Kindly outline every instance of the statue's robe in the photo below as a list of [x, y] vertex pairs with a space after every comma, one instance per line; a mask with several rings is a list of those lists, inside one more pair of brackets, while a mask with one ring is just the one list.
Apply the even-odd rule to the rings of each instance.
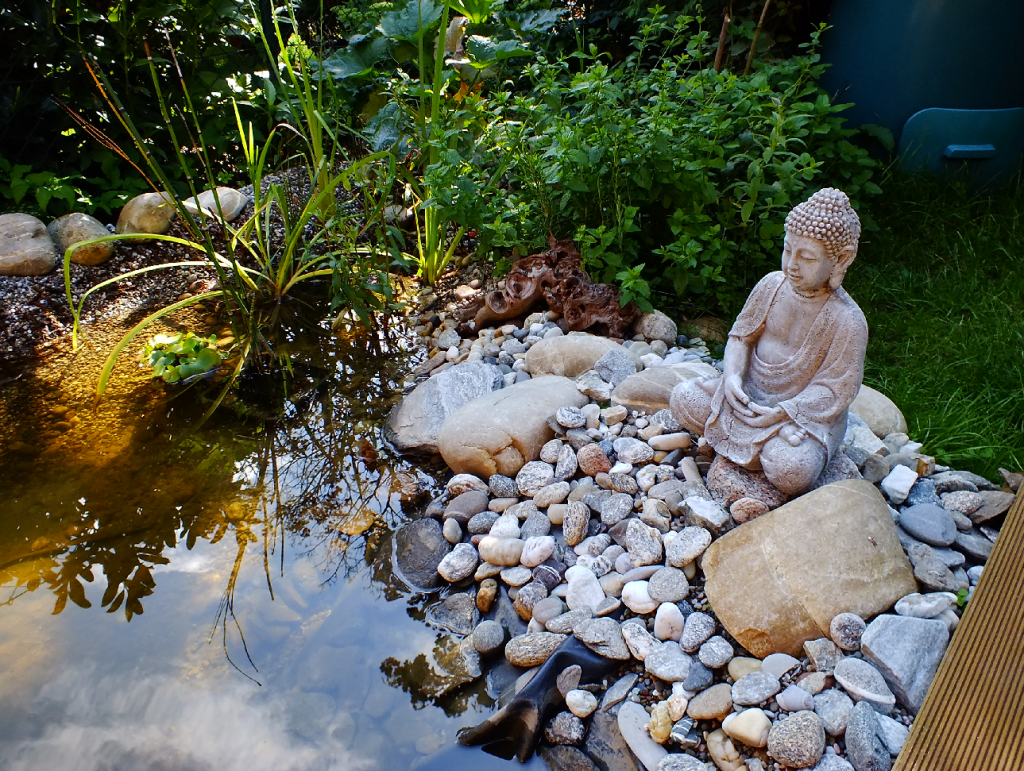
[[785, 426], [794, 424], [826, 447], [829, 461], [838, 449], [846, 430], [848, 409], [860, 389], [868, 335], [867, 323], [861, 310], [844, 289], [838, 288], [820, 309], [799, 350], [787, 361], [777, 364], [764, 363], [756, 353], [757, 342], [764, 331], [766, 319], [777, 294], [785, 281], [785, 273], [778, 271], [766, 275], [752, 291], [729, 334], [744, 341], [751, 349], [749, 368], [743, 382], [744, 391], [752, 401], [763, 406], [782, 407], [789, 419], [766, 428], [753, 428], [736, 415], [724, 396], [724, 378], [719, 379], [712, 398], [712, 409], [705, 426], [705, 436], [716, 452], [747, 468], [759, 468], [759, 455], [763, 446]]

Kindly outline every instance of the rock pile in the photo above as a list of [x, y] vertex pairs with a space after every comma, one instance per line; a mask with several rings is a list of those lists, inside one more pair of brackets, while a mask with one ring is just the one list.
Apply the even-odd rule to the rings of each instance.
[[[673, 379], [703, 375], [716, 365], [700, 340], [611, 340], [562, 332], [553, 313], [537, 313], [520, 326], [480, 330], [474, 340], [459, 336], [453, 319], [434, 319], [419, 329], [437, 348], [420, 373], [433, 380], [467, 365], [494, 367], [504, 387], [466, 401], [440, 425], [437, 445], [456, 474], [427, 512], [445, 534], [436, 573], [456, 592], [472, 598], [482, 619], [471, 635], [478, 653], [528, 668], [542, 665], [571, 635], [601, 656], [622, 663], [618, 680], [581, 684], [569, 667], [559, 678], [567, 705], [544, 731], [549, 745], [580, 747], [573, 768], [591, 768], [590, 759], [616, 768], [709, 769], [815, 768], [819, 771], [890, 769], [925, 694], [997, 533], [991, 526], [1008, 508], [1013, 497], [973, 474], [942, 468], [903, 432], [887, 431], [900, 420], [875, 391], [861, 418], [852, 412], [842, 452], [824, 472], [818, 489], [789, 502], [761, 476], [718, 459], [701, 438], [682, 431], [666, 406]], [[785, 563], [792, 596], [786, 596], [770, 577]], [[433, 560], [420, 557], [413, 567], [420, 571]], [[515, 615], [495, 611], [505, 600]], [[664, 335], [662, 320], [649, 327]], [[663, 382], [650, 374], [672, 372]]]

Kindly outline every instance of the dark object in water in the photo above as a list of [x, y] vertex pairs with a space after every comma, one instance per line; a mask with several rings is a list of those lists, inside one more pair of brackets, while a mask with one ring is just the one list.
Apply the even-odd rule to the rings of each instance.
[[530, 758], [538, 742], [544, 727], [563, 699], [557, 688], [556, 679], [564, 669], [575, 664], [582, 668], [581, 682], [597, 681], [622, 663], [597, 655], [573, 636], [569, 636], [558, 649], [540, 668], [522, 690], [497, 712], [478, 726], [461, 729], [458, 734], [458, 743], [471, 746], [483, 746], [484, 751], [508, 759], [515, 757], [523, 764]]
[[566, 331], [581, 331], [595, 327], [613, 337], [625, 337], [641, 313], [634, 302], [621, 306], [619, 291], [611, 285], [594, 283], [582, 268], [580, 253], [571, 241], [556, 241], [552, 236], [547, 252], [525, 257], [517, 261], [505, 278], [505, 289], [478, 296], [456, 312], [461, 321], [474, 320], [476, 330], [525, 315], [543, 299], [551, 310], [562, 314]]

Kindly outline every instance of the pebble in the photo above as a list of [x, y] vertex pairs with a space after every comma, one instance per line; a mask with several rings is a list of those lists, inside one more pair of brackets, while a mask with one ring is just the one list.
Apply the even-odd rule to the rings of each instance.
[[532, 497], [543, 488], [552, 482], [554, 478], [554, 470], [550, 464], [540, 461], [530, 461], [523, 466], [518, 473], [515, 480], [520, 494], [526, 497]]
[[508, 511], [498, 517], [492, 525], [488, 533], [492, 538], [511, 538], [516, 539], [520, 537], [520, 527], [518, 517]]
[[732, 658], [734, 654], [733, 648], [723, 637], [715, 635], [702, 644], [699, 650], [698, 655], [699, 660], [706, 666], [711, 669], [717, 669], [726, 665]]
[[656, 771], [658, 765], [668, 754], [665, 748], [655, 742], [646, 731], [650, 717], [645, 709], [638, 703], [627, 701], [619, 708], [617, 722], [620, 734], [632, 752], [649, 771]]
[[546, 508], [553, 504], [559, 504], [564, 502], [570, 493], [570, 486], [568, 482], [560, 481], [547, 485], [536, 492], [533, 498], [533, 502], [535, 506], [541, 509]]
[[498, 621], [485, 620], [476, 627], [472, 634], [472, 641], [476, 650], [483, 655], [490, 655], [496, 653], [505, 642], [505, 630]]
[[558, 648], [566, 638], [566, 634], [556, 634], [548, 632], [537, 632], [520, 635], [511, 639], [505, 646], [505, 656], [509, 662], [517, 666], [526, 667], [534, 667], [544, 663]]
[[895, 606], [896, 613], [902, 616], [928, 619], [937, 617], [958, 600], [955, 594], [948, 592], [939, 592], [922, 595], [918, 593], [909, 594], [899, 600]]
[[875, 717], [879, 737], [892, 757], [896, 757], [902, 749], [909, 734], [909, 729], [901, 723], [886, 715], [876, 713]]
[[727, 715], [722, 725], [722, 730], [731, 737], [750, 747], [762, 748], [767, 746], [769, 733], [773, 724], [763, 710], [756, 707]]
[[567, 667], [556, 677], [556, 687], [564, 698], [572, 691], [578, 688], [582, 675], [582, 666], [573, 664]]
[[581, 719], [586, 718], [596, 710], [598, 706], [597, 698], [589, 691], [576, 689], [571, 691], [565, 695], [566, 706], [575, 716]]
[[499, 519], [499, 514], [492, 511], [486, 511], [475, 515], [468, 521], [467, 528], [468, 532], [473, 535], [487, 534], [492, 526]]
[[443, 528], [443, 536], [451, 544], [458, 544], [462, 539], [462, 529], [457, 520], [453, 518], [451, 518], [444, 521]]
[[659, 603], [653, 600], [648, 593], [648, 581], [630, 581], [623, 586], [621, 600], [632, 612], [639, 614], [644, 614], [654, 612], [657, 608]]
[[958, 532], [952, 516], [940, 506], [929, 503], [921, 503], [906, 507], [900, 511], [900, 526], [911, 535], [921, 541], [933, 546], [947, 546], [953, 543]]
[[946, 493], [941, 496], [942, 507], [951, 513], [955, 512], [968, 517], [982, 507], [985, 503], [985, 498], [980, 493], [963, 490]]
[[570, 546], [576, 546], [585, 539], [590, 522], [590, 510], [587, 505], [579, 501], [574, 501], [568, 504], [568, 508], [563, 516], [563, 536], [566, 544]]
[[521, 555], [521, 563], [527, 568], [533, 568], [538, 566], [551, 557], [554, 552], [555, 546], [555, 540], [553, 536], [547, 535], [542, 536], [529, 537], [524, 543]]
[[830, 637], [837, 646], [846, 651], [855, 651], [860, 649], [861, 638], [866, 628], [866, 622], [859, 615], [847, 612], [838, 614], [833, 618], [830, 624]]
[[715, 764], [721, 771], [743, 771], [745, 766], [732, 742], [722, 730], [718, 729], [707, 734], [707, 750]]
[[547, 508], [547, 516], [552, 525], [562, 526], [564, 519], [564, 515], [568, 508], [568, 504], [553, 504]]
[[865, 700], [892, 707], [895, 703], [895, 698], [879, 671], [869, 663], [860, 659], [848, 657], [837, 664], [834, 671], [834, 675], [838, 683], [857, 701]]
[[563, 447], [557, 459], [555, 471], [555, 478], [559, 480], [566, 480], [572, 478], [576, 473], [578, 469], [578, 462], [576, 453], [571, 446], [567, 446]]
[[661, 562], [663, 557], [663, 549], [660, 532], [655, 528], [650, 527], [638, 520], [629, 520], [626, 532], [624, 546], [629, 553], [633, 565], [638, 566], [655, 564]]
[[444, 557], [438, 565], [437, 571], [445, 580], [454, 583], [465, 579], [474, 574], [479, 558], [477, 551], [471, 544], [460, 543], [455, 546], [451, 552]]
[[692, 439], [689, 433], [684, 432], [663, 434], [653, 437], [647, 440], [649, 445], [655, 450], [662, 451], [670, 451], [678, 449], [686, 449], [690, 447], [692, 443]]
[[667, 601], [658, 606], [655, 618], [654, 631], [655, 637], [663, 641], [678, 641], [683, 633], [685, 618], [677, 605]]
[[602, 711], [609, 709], [624, 700], [632, 689], [638, 680], [638, 675], [634, 673], [628, 673], [619, 679], [606, 691], [601, 703], [600, 707]]
[[742, 524], [761, 516], [769, 511], [768, 505], [759, 500], [751, 498], [743, 497], [733, 502], [730, 507], [730, 513], [737, 524]]
[[603, 379], [616, 387], [628, 377], [636, 373], [637, 369], [631, 357], [623, 350], [610, 349], [606, 352], [595, 362], [594, 369]]
[[488, 507], [489, 512], [499, 514], [503, 513], [520, 501], [517, 497], [509, 497], [507, 498], [494, 498], [489, 502]]
[[646, 627], [640, 619], [631, 619], [621, 625], [621, 634], [632, 656], [639, 661], [643, 661], [652, 653], [660, 647], [661, 643], [647, 631]]
[[787, 673], [799, 665], [799, 660], [785, 653], [774, 653], [765, 657], [762, 661], [761, 670], [769, 673], [780, 679]]
[[590, 608], [585, 606], [562, 614], [547, 622], [545, 626], [548, 631], [563, 634], [569, 634], [573, 632], [578, 625], [594, 616], [594, 611]]
[[768, 740], [768, 754], [785, 766], [804, 768], [815, 765], [824, 753], [825, 743], [825, 733], [822, 721], [814, 712], [805, 710], [794, 714], [776, 723], [771, 729]]
[[498, 584], [493, 578], [486, 578], [481, 582], [476, 595], [476, 604], [481, 613], [488, 613], [497, 594]]
[[749, 657], [734, 657], [729, 663], [727, 669], [729, 676], [735, 681], [748, 674], [760, 671], [762, 664], [760, 660]]
[[560, 745], [577, 745], [582, 742], [585, 734], [585, 728], [580, 718], [570, 712], [560, 712], [548, 724], [544, 733], [545, 740], [551, 744]]
[[600, 655], [615, 660], [629, 660], [630, 654], [618, 622], [609, 618], [594, 618], [581, 622], [574, 630], [574, 635], [589, 648]]
[[663, 642], [652, 652], [647, 655], [644, 662], [646, 672], [668, 682], [682, 682], [686, 680], [691, 666], [692, 659], [680, 650], [674, 642]]
[[732, 698], [731, 689], [728, 684], [722, 683], [708, 688], [690, 699], [686, 715], [695, 720], [709, 720], [714, 719], [721, 720], [732, 711], [734, 702]]
[[558, 423], [562, 426], [568, 429], [585, 427], [587, 420], [586, 416], [581, 409], [571, 406], [563, 406], [557, 410], [555, 417]]
[[767, 672], [756, 671], [739, 678], [732, 686], [732, 699], [734, 703], [746, 706], [757, 705], [778, 693], [782, 689], [779, 679]]
[[832, 674], [835, 667], [844, 657], [842, 652], [834, 642], [827, 638], [820, 638], [812, 641], [805, 641], [803, 647], [813, 666], [817, 671]]
[[565, 612], [566, 607], [562, 600], [557, 597], [548, 597], [540, 600], [534, 604], [533, 609], [532, 618], [541, 624], [545, 624], [549, 621]]
[[836, 689], [828, 689], [814, 696], [814, 710], [822, 720], [826, 731], [831, 736], [842, 736], [845, 731], [854, 706], [852, 700], [844, 693]]
[[482, 538], [478, 546], [480, 558], [493, 565], [506, 566], [515, 566], [519, 564], [524, 544], [520, 538], [500, 538], [489, 535]]
[[878, 725], [875, 712], [867, 702], [861, 702], [853, 707], [845, 733], [846, 750], [850, 761], [857, 771], [890, 771], [891, 762], [888, 750], [878, 735]]
[[519, 494], [518, 488], [514, 480], [506, 476], [496, 474], [489, 477], [488, 486], [492, 494], [498, 498], [516, 498]]
[[450, 496], [455, 497], [469, 491], [476, 491], [487, 494], [489, 491], [488, 485], [474, 475], [464, 473], [454, 475], [448, 482], [446, 486], [446, 490]]
[[918, 474], [905, 466], [897, 465], [890, 472], [879, 484], [882, 490], [894, 504], [899, 504], [904, 502], [911, 488], [918, 478]]
[[616, 439], [613, 444], [614, 450], [619, 461], [634, 465], [644, 464], [652, 460], [654, 455], [654, 450], [646, 443], [636, 439], [625, 437]]
[[660, 604], [665, 603], [676, 603], [685, 599], [689, 591], [689, 585], [685, 575], [681, 570], [671, 567], [667, 567], [656, 571], [650, 578], [648, 585], [648, 593], [651, 600]]
[[704, 762], [693, 756], [681, 753], [674, 753], [668, 755], [659, 762], [656, 771], [707, 771], [708, 767]]
[[812, 695], [802, 688], [796, 685], [790, 685], [775, 697], [776, 702], [782, 710], [789, 712], [794, 712], [814, 709], [814, 700]]
[[634, 502], [631, 495], [619, 493], [615, 493], [604, 500], [600, 506], [601, 520], [602, 524], [611, 527], [620, 522], [630, 515], [633, 510]]
[[591, 477], [595, 476], [599, 473], [606, 473], [610, 471], [612, 467], [611, 461], [605, 451], [597, 444], [587, 444], [579, 449], [576, 456], [579, 469], [586, 475]]
[[605, 598], [604, 592], [594, 573], [588, 568], [581, 566], [575, 566], [568, 569], [565, 574], [568, 581], [566, 600], [568, 606], [572, 611], [584, 607], [593, 612]]
[[689, 653], [696, 653], [704, 642], [715, 633], [716, 623], [712, 616], [700, 612], [696, 612], [689, 615], [686, 619], [683, 632], [680, 638], [680, 648]]

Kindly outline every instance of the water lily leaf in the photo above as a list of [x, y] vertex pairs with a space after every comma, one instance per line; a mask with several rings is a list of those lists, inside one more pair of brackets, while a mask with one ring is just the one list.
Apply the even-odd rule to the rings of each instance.
[[333, 77], [339, 80], [350, 78], [367, 77], [373, 70], [374, 66], [386, 53], [388, 45], [387, 39], [383, 37], [372, 39], [364, 39], [358, 43], [350, 42], [347, 47], [335, 52], [321, 63], [321, 67]]
[[441, 17], [442, 6], [437, 4], [432, 0], [409, 0], [405, 7], [395, 10], [383, 15], [380, 22], [379, 28], [383, 34], [390, 38], [417, 43]]

